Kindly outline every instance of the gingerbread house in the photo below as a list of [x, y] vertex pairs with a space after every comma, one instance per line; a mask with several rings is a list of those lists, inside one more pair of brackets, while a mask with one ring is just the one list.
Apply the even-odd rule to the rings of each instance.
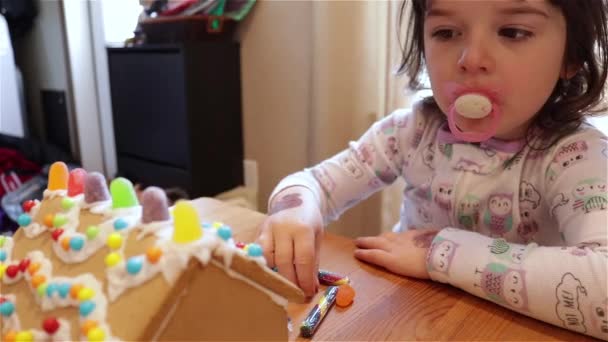
[[13, 237], [0, 237], [0, 337], [4, 341], [122, 340], [126, 341], [153, 340], [179, 341], [196, 340], [288, 340], [288, 318], [285, 309], [288, 301], [304, 302], [302, 291], [267, 267], [259, 245], [234, 242], [231, 228], [218, 222], [205, 222], [189, 202], [183, 201], [169, 209], [164, 191], [157, 188], [146, 188], [139, 202], [131, 183], [123, 178], [114, 179], [108, 187], [102, 174], [76, 169], [69, 172], [65, 164], [58, 162], [51, 166], [48, 186], [41, 201], [24, 202], [24, 213], [19, 218], [20, 227]]

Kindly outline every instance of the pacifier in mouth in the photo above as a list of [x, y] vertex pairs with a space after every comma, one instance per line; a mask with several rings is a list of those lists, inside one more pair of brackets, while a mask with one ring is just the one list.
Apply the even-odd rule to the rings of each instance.
[[[497, 104], [493, 103], [489, 97], [480, 93], [473, 92], [459, 95], [449, 109], [448, 118], [448, 125], [453, 135], [462, 140], [469, 142], [481, 142], [489, 139], [496, 134], [501, 113]], [[473, 120], [482, 120], [488, 117], [490, 121], [484, 126], [482, 131], [466, 132], [463, 131], [456, 125], [457, 115], [466, 119]]]

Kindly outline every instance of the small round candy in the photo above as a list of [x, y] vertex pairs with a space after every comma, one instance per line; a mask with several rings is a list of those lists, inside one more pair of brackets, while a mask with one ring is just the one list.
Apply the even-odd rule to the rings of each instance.
[[103, 330], [97, 327], [95, 328], [90, 329], [87, 335], [88, 340], [97, 342], [98, 341], [104, 341], [105, 337], [105, 334]]
[[27, 226], [31, 223], [32, 219], [31, 219], [30, 215], [24, 213], [20, 215], [19, 214], [18, 221], [17, 219], [19, 226], [23, 227]]
[[94, 302], [90, 300], [87, 300], [80, 303], [79, 308], [80, 315], [85, 317], [89, 315], [95, 308], [95, 304]]
[[69, 283], [62, 283], [58, 285], [58, 292], [60, 297], [62, 298], [66, 298], [70, 292], [71, 286]]
[[64, 231], [63, 229], [55, 229], [51, 234], [52, 238], [54, 241], [58, 241], [59, 238]]
[[44, 275], [40, 274], [37, 274], [33, 276], [31, 280], [31, 285], [32, 283], [33, 288], [38, 288], [38, 286], [46, 282], [46, 278]]
[[92, 320], [85, 320], [83, 324], [81, 326], [81, 330], [84, 336], [88, 335], [89, 331], [92, 329], [97, 327], [98, 325], [96, 321]]
[[88, 239], [91, 240], [95, 239], [99, 233], [99, 228], [96, 226], [92, 225], [87, 228], [86, 233]]
[[26, 212], [30, 212], [31, 208], [36, 205], [35, 201], [31, 200], [26, 200], [28, 201], [23, 202], [22, 207], [23, 211]]
[[54, 219], [54, 215], [52, 214], [46, 214], [43, 220], [44, 225], [50, 228], [53, 227]]
[[66, 211], [70, 209], [75, 205], [74, 200], [70, 199], [72, 198], [63, 198], [61, 202], [61, 207]]
[[19, 271], [19, 269], [18, 265], [11, 265], [7, 267], [5, 272], [8, 277], [12, 278], [16, 277]]
[[17, 332], [10, 330], [12, 331], [10, 331], [4, 335], [4, 341], [9, 342], [15, 342], [17, 334]]
[[224, 240], [229, 240], [232, 236], [231, 228], [227, 226], [223, 225], [217, 229], [217, 232], [218, 236]]
[[246, 246], [246, 244], [242, 242], [238, 242], [235, 244], [237, 248], [242, 249], [244, 249]]
[[52, 297], [55, 292], [58, 292], [58, 285], [53, 283], [49, 284], [48, 284], [46, 288], [46, 294], [48, 297]]
[[41, 264], [37, 262], [32, 262], [28, 267], [28, 272], [30, 275], [34, 275], [41, 267]]
[[123, 239], [121, 235], [117, 233], [113, 233], [109, 235], [107, 241], [107, 245], [112, 249], [117, 249], [121, 247]]
[[4, 262], [6, 260], [7, 256], [6, 251], [2, 250], [0, 250], [0, 262]]
[[25, 330], [27, 331], [22, 331], [16, 334], [15, 339], [16, 342], [29, 342], [34, 340], [33, 332]]
[[160, 258], [162, 255], [162, 250], [158, 247], [154, 246], [149, 248], [146, 252], [146, 256], [148, 261], [153, 264], [157, 263]]
[[66, 216], [61, 214], [58, 214], [54, 216], [53, 222], [53, 226], [57, 228], [62, 226], [67, 223], [68, 219]]
[[2, 279], [6, 271], [7, 267], [6, 265], [0, 264], [0, 280]]
[[143, 266], [143, 261], [141, 257], [131, 257], [127, 262], [127, 272], [132, 275], [135, 275], [140, 272]]
[[13, 303], [9, 301], [6, 301], [1, 304], [0, 305], [0, 314], [1, 314], [6, 317], [7, 317], [13, 314], [14, 310], [14, 305]]
[[0, 248], [3, 247], [4, 244], [6, 240], [6, 237], [1, 235], [0, 236]]
[[113, 253], [115, 252], [108, 254], [105, 259], [105, 262], [108, 267], [112, 267], [117, 265], [121, 260], [121, 256], [117, 253]]
[[89, 300], [93, 298], [95, 294], [94, 290], [90, 289], [92, 288], [84, 287], [86, 288], [81, 289], [78, 294], [78, 299], [82, 301]]
[[66, 251], [68, 251], [70, 247], [70, 238], [68, 237], [63, 237], [60, 242], [62, 248]]
[[248, 245], [248, 247], [247, 252], [249, 256], [256, 257], [262, 256], [263, 255], [263, 251], [261, 246], [260, 245], [255, 243], [252, 243]]
[[81, 284], [75, 284], [71, 286], [70, 293], [71, 298], [76, 299], [78, 299], [78, 294], [83, 287]]
[[128, 224], [128, 222], [121, 218], [118, 219], [114, 221], [114, 226], [115, 230], [119, 231], [124, 229], [127, 228]]
[[79, 236], [73, 236], [70, 240], [70, 246], [74, 251], [78, 251], [82, 249], [84, 245], [84, 241], [85, 242], [83, 238]]
[[202, 222], [202, 227], [208, 229], [208, 228], [212, 228], [212, 224], [208, 222], [204, 222], [203, 224]]
[[48, 285], [47, 283], [43, 283], [39, 285], [36, 290], [39, 296], [42, 297], [46, 295], [47, 293]]
[[19, 270], [22, 272], [28, 271], [27, 270], [30, 264], [30, 259], [26, 258], [25, 258], [21, 260], [19, 264]]
[[479, 119], [487, 116], [491, 112], [492, 108], [492, 103], [486, 96], [479, 94], [473, 93], [469, 93], [461, 96], [457, 98], [454, 104], [457, 112], [461, 115], [468, 118], [475, 119]]
[[51, 335], [55, 333], [59, 328], [60, 325], [58, 320], [54, 317], [49, 317], [44, 320], [42, 326], [44, 330], [46, 333]]

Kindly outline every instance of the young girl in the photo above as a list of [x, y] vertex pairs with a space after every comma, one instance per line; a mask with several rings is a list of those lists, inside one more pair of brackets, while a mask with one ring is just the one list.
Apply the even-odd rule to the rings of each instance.
[[607, 289], [608, 247], [607, 137], [583, 121], [601, 102], [608, 69], [607, 0], [507, 0], [495, 1], [413, 0], [408, 38], [400, 71], [411, 77], [410, 87], [416, 88], [423, 65], [428, 73], [434, 95], [406, 110], [396, 111], [375, 124], [356, 142], [352, 142], [346, 150], [312, 168], [288, 176], [277, 186], [269, 201], [269, 217], [260, 228], [259, 239], [269, 264], [311, 296], [317, 289], [316, 273], [323, 226], [352, 206], [401, 177], [406, 181], [399, 232], [357, 239], [355, 257], [399, 274], [445, 282], [518, 312], [600, 339], [608, 339], [608, 293]]

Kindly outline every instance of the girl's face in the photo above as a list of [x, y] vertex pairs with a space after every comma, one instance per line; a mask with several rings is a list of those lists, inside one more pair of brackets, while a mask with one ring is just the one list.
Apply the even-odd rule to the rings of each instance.
[[[424, 24], [424, 54], [434, 96], [443, 113], [447, 113], [454, 100], [453, 88], [478, 89], [495, 95], [503, 114], [495, 137], [507, 140], [522, 138], [529, 124], [551, 94], [561, 74], [565, 75], [563, 62], [566, 42], [566, 22], [561, 10], [542, 0], [429, 0], [429, 7]], [[475, 120], [457, 116], [456, 124], [463, 131], [482, 131], [488, 124], [488, 118]]]

